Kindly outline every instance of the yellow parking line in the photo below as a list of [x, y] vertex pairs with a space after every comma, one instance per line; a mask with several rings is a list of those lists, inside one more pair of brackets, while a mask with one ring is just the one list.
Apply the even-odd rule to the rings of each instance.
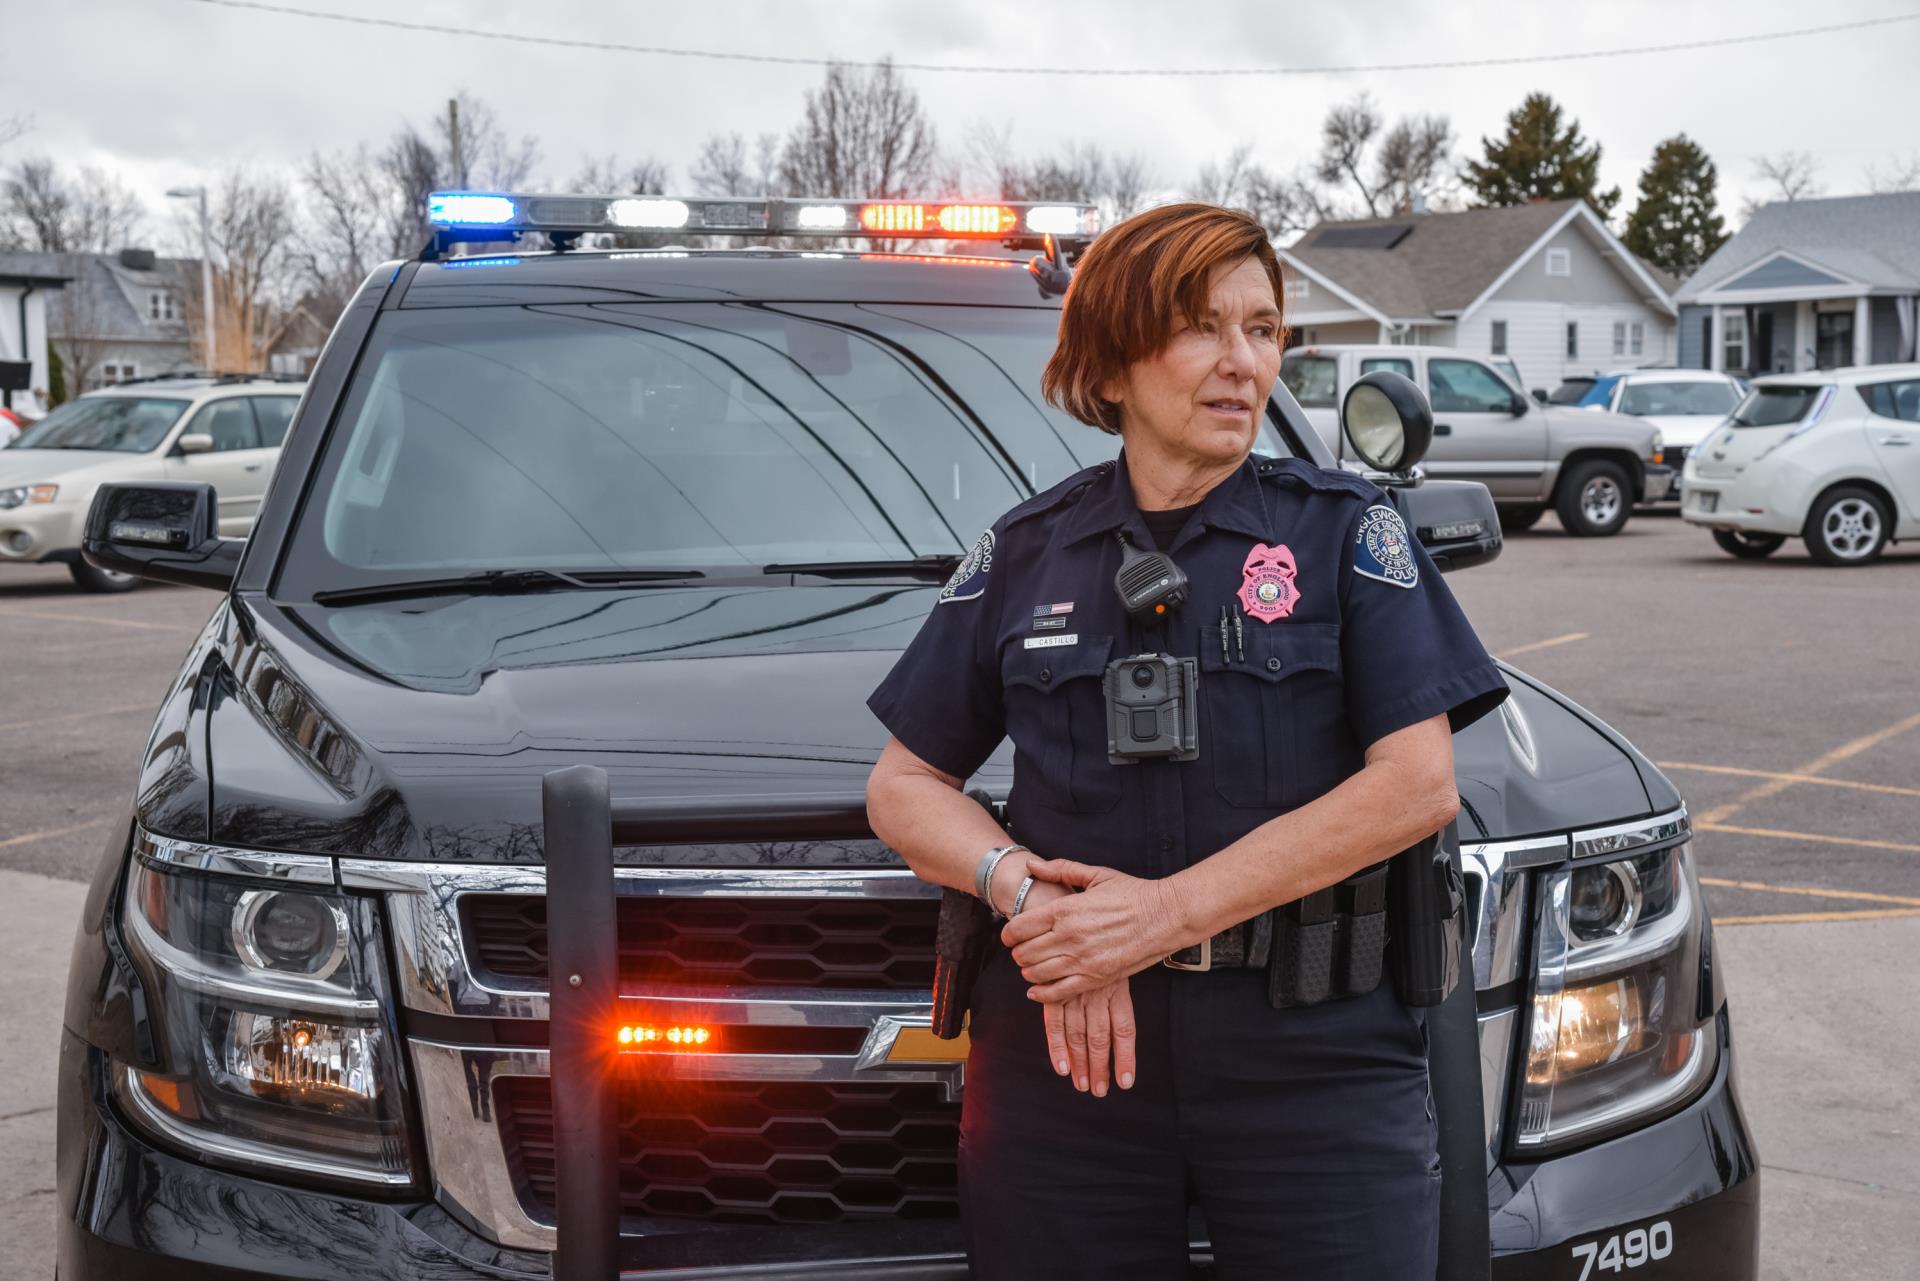
[[1589, 633], [1575, 632], [1552, 638], [1521, 645], [1495, 654], [1496, 658], [1505, 659], [1589, 638]]
[[153, 710], [153, 704], [121, 705], [93, 710], [5, 723], [0, 723], [0, 733], [97, 717]]
[[1695, 830], [1701, 830], [1823, 844], [1834, 844], [1867, 848], [1883, 849], [1911, 853], [1920, 853], [1920, 844], [1914, 844], [1771, 829], [1753, 828], [1716, 823], [1698, 822], [1693, 825]]
[[1786, 886], [1718, 878], [1700, 877], [1700, 883], [1707, 886], [1743, 889], [1761, 892], [1901, 904], [1920, 909], [1920, 898], [1907, 897], [1860, 891], [1842, 891], [1808, 887]]
[[1920, 789], [1829, 778], [1806, 774], [1770, 771], [1684, 762], [1656, 762], [1662, 770], [1680, 770], [1779, 780], [1792, 784], [1808, 784], [1905, 796], [1920, 797]]
[[27, 833], [0, 840], [0, 848], [15, 846], [56, 837], [103, 826], [109, 821], [105, 819], [96, 819], [70, 826]]
[[153, 631], [198, 633], [200, 628], [144, 622], [133, 620], [10, 607], [0, 610], [0, 619], [15, 616], [55, 621], [74, 622]]
[[1906, 918], [1920, 916], [1920, 908], [1908, 909], [1888, 909], [1839, 912], [1818, 912], [1714, 918], [1715, 926], [1731, 926], [1786, 923], [1814, 923], [1877, 919]]
[[[1886, 728], [1850, 741], [1787, 773], [1803, 775], [1816, 775], [1893, 737], [1920, 726], [1920, 713], [1916, 713]], [[1696, 827], [1725, 820], [1749, 804], [1775, 796], [1796, 783], [1785, 779], [1773, 779], [1743, 794], [1732, 801], [1700, 815]]]

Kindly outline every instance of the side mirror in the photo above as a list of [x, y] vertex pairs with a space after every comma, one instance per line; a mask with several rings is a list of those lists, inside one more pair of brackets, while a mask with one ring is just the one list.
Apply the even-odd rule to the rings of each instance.
[[1418, 538], [1442, 573], [1486, 563], [1498, 557], [1503, 547], [1503, 535], [1495, 505], [1487, 486], [1478, 482], [1428, 479], [1416, 486], [1392, 489], [1391, 495], [1411, 531]]
[[1379, 472], [1408, 472], [1424, 458], [1433, 436], [1433, 414], [1426, 396], [1414, 382], [1402, 374], [1388, 370], [1375, 370], [1354, 381], [1342, 401], [1341, 420], [1346, 438], [1363, 461]]
[[1549, 392], [1543, 388], [1533, 388], [1530, 393], [1535, 401], [1543, 405], [1549, 404]]
[[96, 568], [150, 579], [225, 590], [231, 587], [246, 541], [218, 535], [216, 491], [209, 484], [182, 482], [106, 483], [99, 487], [89, 510], [82, 539], [82, 557]]
[[1532, 404], [1528, 397], [1516, 393], [1511, 400], [1510, 413], [1514, 416], [1522, 416], [1529, 412]]
[[214, 446], [213, 436], [205, 433], [189, 433], [181, 436], [176, 443], [176, 451], [183, 455], [211, 452]]

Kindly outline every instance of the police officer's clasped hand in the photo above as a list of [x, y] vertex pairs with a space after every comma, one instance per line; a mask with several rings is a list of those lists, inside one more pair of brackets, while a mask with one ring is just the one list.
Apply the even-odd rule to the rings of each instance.
[[1024, 911], [1005, 925], [1001, 936], [1030, 987], [1030, 998], [1055, 1004], [1105, 987], [1155, 963], [1192, 941], [1181, 936], [1173, 888], [1166, 881], [1138, 878], [1109, 868], [1056, 859], [1033, 862], [1027, 871], [1039, 881], [1079, 890]]

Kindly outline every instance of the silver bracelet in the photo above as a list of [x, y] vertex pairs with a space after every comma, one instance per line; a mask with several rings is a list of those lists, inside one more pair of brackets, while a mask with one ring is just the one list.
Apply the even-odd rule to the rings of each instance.
[[992, 879], [999, 863], [1005, 856], [1017, 850], [1024, 851], [1026, 847], [1016, 844], [991, 849], [983, 855], [976, 867], [975, 880], [975, 894], [995, 916], [1000, 916], [991, 898]]
[[1019, 886], [1009, 917], [1017, 917], [1023, 909], [1024, 903], [1030, 890], [1035, 883], [1035, 878], [1029, 873]]

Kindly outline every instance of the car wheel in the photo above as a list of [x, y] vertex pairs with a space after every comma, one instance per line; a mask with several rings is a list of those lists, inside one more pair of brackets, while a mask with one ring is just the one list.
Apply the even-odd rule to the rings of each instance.
[[1632, 494], [1630, 481], [1624, 469], [1615, 463], [1603, 460], [1590, 460], [1576, 465], [1562, 480], [1555, 504], [1556, 512], [1568, 533], [1580, 537], [1609, 536], [1617, 533], [1626, 523], [1631, 512]]
[[1887, 542], [1891, 517], [1880, 497], [1867, 490], [1843, 486], [1827, 494], [1815, 506], [1802, 536], [1812, 558], [1824, 565], [1842, 567], [1867, 564], [1877, 558]]
[[1785, 536], [1724, 530], [1713, 530], [1713, 539], [1722, 550], [1740, 559], [1763, 559], [1779, 549], [1785, 543]]
[[1521, 532], [1532, 528], [1542, 518], [1545, 509], [1541, 506], [1510, 507], [1503, 506], [1498, 509], [1500, 526], [1504, 532]]
[[70, 574], [76, 584], [85, 591], [107, 593], [125, 592], [137, 588], [142, 580], [136, 575], [99, 569], [83, 561], [75, 561], [69, 564]]

